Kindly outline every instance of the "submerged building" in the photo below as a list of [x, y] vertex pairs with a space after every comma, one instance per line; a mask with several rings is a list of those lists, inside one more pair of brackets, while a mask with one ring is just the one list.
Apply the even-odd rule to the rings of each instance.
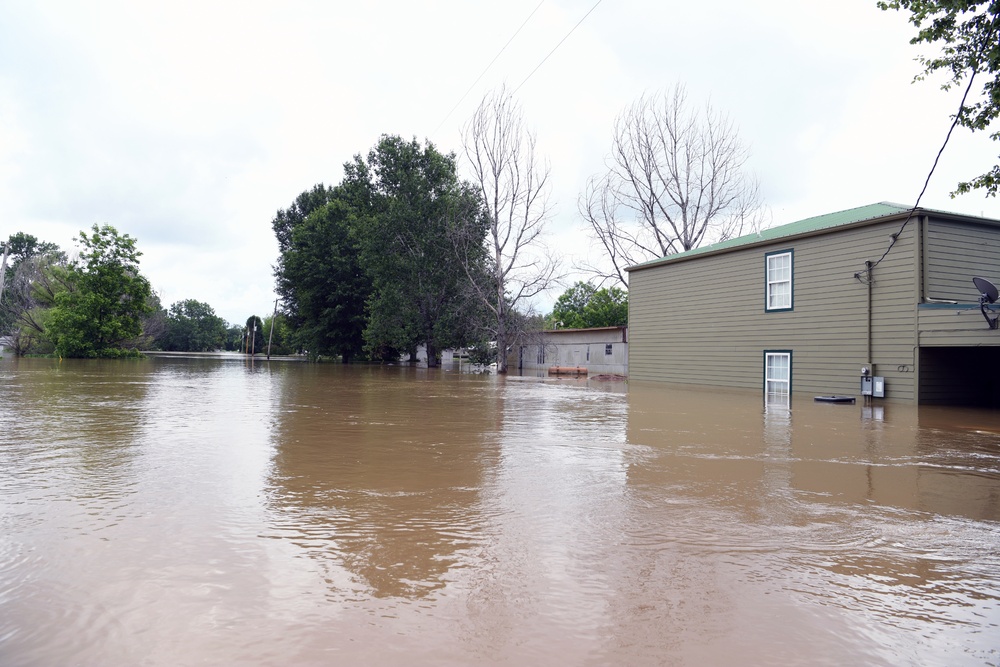
[[623, 325], [581, 329], [558, 329], [543, 331], [534, 340], [516, 347], [516, 358], [511, 355], [509, 366], [523, 372], [544, 372], [553, 367], [571, 367], [581, 369], [582, 374], [596, 375], [603, 374], [626, 375], [628, 370], [628, 329]]
[[800, 394], [860, 396], [862, 375], [878, 378], [886, 400], [915, 403], [1000, 405], [1000, 336], [987, 295], [980, 307], [982, 280], [1000, 282], [1000, 221], [889, 203], [880, 203], [812, 218], [630, 267], [629, 324], [629, 375], [631, 379], [760, 389], [767, 395], [778, 397]]

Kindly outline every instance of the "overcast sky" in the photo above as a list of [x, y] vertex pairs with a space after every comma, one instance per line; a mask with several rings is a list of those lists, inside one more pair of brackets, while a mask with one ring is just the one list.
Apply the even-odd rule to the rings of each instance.
[[[513, 89], [550, 165], [552, 178], [550, 244], [565, 254], [567, 266], [584, 259], [589, 243], [576, 210], [577, 197], [589, 176], [602, 170], [615, 116], [639, 95], [684, 83], [693, 103], [708, 101], [731, 116], [752, 153], [749, 167], [758, 175], [773, 225], [881, 201], [913, 204], [957, 108], [961, 91], [941, 92], [938, 82], [910, 83], [918, 70], [916, 56], [934, 52], [907, 44], [913, 30], [903, 14], [879, 11], [874, 0], [842, 0], [838, 3], [726, 0], [707, 3], [621, 0], [572, 0], [317, 2], [0, 1], [0, 239], [20, 230], [73, 251], [73, 237], [95, 223], [108, 223], [139, 241], [142, 268], [166, 306], [188, 297], [207, 302], [231, 323], [271, 312], [277, 247], [269, 224], [274, 214], [316, 183], [339, 183], [343, 163], [371, 148], [382, 133], [429, 139], [443, 152], [460, 152], [460, 129], [485, 93], [504, 83]], [[982, 134], [957, 129], [921, 205], [1000, 219], [1000, 202], [977, 193], [952, 200], [948, 195], [957, 181], [980, 174], [997, 161], [996, 145]], [[472, 84], [530, 15], [530, 19], [479, 82]], [[546, 311], [558, 292], [538, 306]]]

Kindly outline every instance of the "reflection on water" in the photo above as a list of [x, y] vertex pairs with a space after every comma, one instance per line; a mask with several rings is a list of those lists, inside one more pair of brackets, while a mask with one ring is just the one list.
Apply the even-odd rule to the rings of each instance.
[[477, 511], [484, 469], [491, 455], [481, 435], [495, 427], [497, 407], [495, 384], [480, 376], [457, 376], [458, 382], [441, 382], [437, 374], [415, 369], [364, 369], [338, 382], [314, 367], [285, 386], [273, 433], [277, 445], [268, 482], [269, 537], [287, 539], [321, 562], [330, 584], [329, 599], [341, 601], [365, 597], [420, 597], [445, 585], [449, 570], [466, 562], [468, 551], [481, 539], [482, 521]]
[[3, 359], [0, 368], [0, 665], [369, 664], [673, 664], [1000, 664], [1000, 416], [995, 412], [892, 405], [829, 405], [793, 398], [788, 405], [764, 404], [759, 394], [591, 381], [469, 375], [447, 370], [246, 363], [237, 358], [88, 362]]

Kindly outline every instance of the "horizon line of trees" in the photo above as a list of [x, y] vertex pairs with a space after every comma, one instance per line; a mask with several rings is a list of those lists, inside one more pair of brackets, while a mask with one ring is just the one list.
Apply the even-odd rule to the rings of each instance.
[[[532, 311], [532, 299], [561, 280], [560, 262], [544, 245], [544, 229], [551, 215], [548, 164], [538, 155], [535, 135], [526, 128], [522, 112], [505, 87], [485, 96], [462, 130], [462, 156], [471, 177], [459, 178], [456, 153], [443, 153], [431, 143], [384, 134], [373, 148], [345, 164], [343, 179], [334, 186], [319, 184], [301, 193], [287, 209], [278, 210], [271, 224], [280, 249], [274, 273], [282, 310], [273, 317], [276, 352], [301, 351], [315, 357], [393, 361], [424, 346], [430, 366], [436, 364], [439, 351], [452, 346], [493, 350], [498, 372], [506, 372], [507, 352], [521, 339], [556, 321], [563, 326], [602, 326], [627, 323], [626, 265], [695, 247], [703, 241], [736, 234], [757, 218], [757, 182], [742, 175], [747, 153], [728, 120], [706, 108], [703, 118], [686, 112], [683, 86], [669, 95], [642, 97], [618, 117], [606, 176], [592, 178], [579, 206], [612, 269], [588, 267], [598, 284], [576, 283], [560, 299], [547, 321]], [[9, 288], [0, 303], [0, 332], [10, 335], [16, 353], [47, 350], [63, 356], [120, 356], [144, 347], [191, 351], [264, 345], [264, 322], [252, 316], [243, 328], [225, 323], [208, 304], [189, 298], [164, 309], [139, 270], [135, 240], [107, 225], [94, 225], [92, 234], [80, 233], [80, 257], [71, 261], [54, 245], [35, 242], [15, 249]], [[609, 279], [621, 285], [604, 288]]]
[[[2, 248], [7, 261], [0, 276], [0, 334], [18, 357], [31, 354], [75, 358], [138, 357], [140, 350], [212, 351], [221, 350], [264, 352], [272, 318], [251, 317], [244, 326], [230, 324], [216, 314], [210, 305], [193, 299], [180, 300], [165, 310], [139, 269], [140, 252], [135, 239], [111, 226], [94, 224], [89, 233], [81, 231], [76, 240], [80, 250], [73, 259], [57, 245], [23, 232], [12, 233]], [[274, 320], [273, 354], [289, 354], [287, 321], [280, 313]], [[246, 333], [254, 323], [257, 328], [256, 340]]]
[[[689, 110], [683, 85], [642, 96], [616, 117], [605, 171], [588, 180], [577, 206], [604, 263], [577, 267], [595, 277], [597, 284], [579, 282], [564, 293], [546, 321], [530, 312], [531, 299], [560, 281], [559, 263], [541, 241], [548, 216], [548, 167], [537, 154], [535, 136], [526, 129], [522, 113], [506, 89], [486, 95], [462, 131], [462, 154], [472, 178], [458, 179], [455, 153], [443, 154], [432, 145], [385, 135], [367, 155], [346, 164], [344, 180], [334, 187], [319, 185], [303, 193], [271, 222], [281, 251], [274, 269], [283, 312], [262, 321], [252, 315], [245, 328], [226, 324], [207, 304], [188, 299], [164, 309], [139, 270], [136, 240], [106, 224], [79, 234], [80, 255], [72, 260], [58, 247], [21, 232], [10, 236], [3, 253], [13, 261], [0, 270], [0, 330], [18, 354], [42, 352], [84, 357], [132, 355], [145, 344], [171, 348], [248, 347], [245, 330], [273, 326], [281, 349], [352, 358], [391, 359], [425, 344], [431, 364], [441, 347], [471, 344], [496, 350], [498, 371], [506, 371], [506, 351], [518, 338], [546, 325], [603, 326], [593, 322], [627, 321], [627, 266], [756, 230], [765, 219], [757, 179], [745, 171], [749, 154], [728, 117], [706, 104], [701, 112]], [[943, 72], [949, 76], [944, 89], [982, 81], [978, 96], [961, 103], [954, 123], [1000, 142], [991, 125], [1000, 115], [1000, 11], [986, 0], [955, 4], [937, 0], [878, 0], [880, 9], [906, 12], [918, 31], [910, 43], [940, 46], [937, 57], [921, 57], [917, 80]], [[981, 188], [988, 197], [997, 195], [1000, 166], [957, 185], [954, 195]]]

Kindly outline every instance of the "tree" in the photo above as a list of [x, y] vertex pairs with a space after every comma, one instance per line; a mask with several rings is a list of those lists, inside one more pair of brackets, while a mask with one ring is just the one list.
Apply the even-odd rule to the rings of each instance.
[[224, 344], [226, 333], [226, 322], [218, 316], [209, 304], [192, 299], [172, 303], [166, 317], [166, 329], [159, 342], [163, 350], [202, 352], [220, 349]]
[[314, 358], [320, 355], [339, 355], [344, 364], [362, 353], [364, 342], [363, 334], [366, 323], [366, 302], [371, 292], [371, 282], [360, 261], [358, 245], [352, 234], [356, 213], [343, 187], [325, 191], [328, 199], [295, 224], [280, 258], [276, 273], [283, 311], [289, 314], [296, 332], [295, 339], [300, 347], [309, 351]]
[[299, 195], [287, 210], [279, 210], [272, 223], [281, 251], [275, 270], [276, 288], [291, 331], [289, 345], [308, 351], [313, 358], [323, 355], [339, 355], [345, 364], [363, 352], [366, 302], [371, 292], [371, 282], [360, 262], [358, 245], [353, 233], [357, 210], [366, 207], [365, 192], [342, 185], [332, 188], [319, 184]]
[[267, 343], [270, 347], [270, 353], [273, 355], [287, 355], [292, 354], [295, 350], [293, 342], [292, 331], [289, 324], [289, 319], [283, 312], [279, 312], [274, 315], [265, 317], [263, 321], [264, 330], [267, 336]]
[[266, 335], [261, 317], [252, 314], [246, 321], [245, 326], [245, 338], [243, 351], [252, 355], [266, 350]]
[[315, 184], [311, 190], [304, 191], [299, 195], [288, 209], [279, 209], [272, 221], [272, 227], [279, 245], [279, 250], [282, 254], [292, 245], [294, 229], [304, 221], [311, 213], [324, 205], [334, 198], [333, 189], [321, 184]]
[[718, 242], [753, 230], [760, 226], [760, 197], [758, 181], [744, 171], [750, 152], [741, 142], [731, 121], [707, 104], [701, 114], [688, 110], [685, 88], [679, 84], [671, 91], [641, 97], [617, 116], [606, 172], [590, 178], [577, 206], [611, 267], [587, 266], [587, 270], [604, 280], [613, 280], [627, 288], [626, 267], [698, 247], [703, 241]]
[[19, 232], [9, 236], [3, 252], [8, 261], [0, 280], [0, 335], [16, 336], [19, 326], [19, 317], [32, 302], [31, 295], [31, 286], [40, 266], [39, 262], [25, 270], [20, 270], [25, 263], [40, 258], [46, 258], [41, 264], [57, 262], [65, 263], [66, 257], [56, 244], [39, 241], [34, 235]]
[[46, 335], [45, 322], [49, 311], [54, 304], [56, 295], [70, 288], [70, 273], [63, 252], [56, 250], [41, 254], [35, 254], [19, 258], [15, 263], [12, 274], [6, 283], [2, 305], [0, 311], [6, 324], [4, 330], [12, 351], [18, 355], [53, 352], [54, 347]]
[[597, 290], [585, 309], [585, 322], [588, 327], [628, 326], [628, 293], [617, 287], [613, 286]]
[[81, 247], [79, 259], [70, 264], [65, 289], [54, 295], [54, 304], [45, 318], [46, 335], [50, 337], [58, 354], [65, 357], [120, 356], [127, 353], [126, 343], [142, 334], [142, 317], [149, 311], [150, 283], [139, 272], [138, 258], [143, 254], [138, 251], [135, 240], [127, 234], [121, 235], [111, 226], [94, 224], [90, 235], [81, 231], [77, 242]]
[[[967, 78], [970, 89], [977, 74], [983, 82], [978, 101], [967, 103], [965, 96], [955, 119], [958, 124], [972, 131], [986, 130], [1000, 115], [1000, 4], [995, 0], [882, 0], [877, 3], [882, 10], [907, 10], [911, 13], [909, 20], [918, 30], [917, 35], [910, 40], [911, 44], [941, 44], [941, 53], [936, 57], [919, 59], [924, 71], [915, 78], [920, 80], [941, 70], [945, 71], [951, 79], [942, 87], [946, 90], [959, 85]], [[963, 194], [975, 189], [984, 189], [987, 196], [996, 196], [1000, 181], [1000, 164], [969, 181], [960, 182], [952, 195]], [[988, 135], [994, 141], [1000, 141], [1000, 129]]]
[[228, 351], [233, 351], [242, 352], [244, 340], [244, 327], [238, 324], [228, 324], [225, 335], [224, 344], [224, 349]]
[[557, 298], [552, 312], [546, 323], [553, 328], [586, 328], [584, 321], [584, 311], [596, 291], [595, 287], [587, 282], [579, 281]]
[[536, 136], [526, 129], [522, 111], [504, 87], [485, 97], [463, 130], [463, 151], [472, 171], [472, 179], [485, 209], [486, 245], [485, 277], [477, 258], [481, 243], [472, 238], [459, 238], [457, 245], [470, 287], [489, 316], [486, 328], [496, 344], [498, 373], [507, 372], [507, 350], [522, 332], [517, 323], [528, 320], [517, 313], [519, 308], [524, 309], [534, 297], [547, 289], [557, 279], [558, 263], [543, 244], [543, 232], [551, 211], [547, 203], [549, 170], [536, 153]]
[[365, 332], [366, 346], [373, 355], [381, 356], [385, 350], [414, 351], [420, 343], [426, 347], [428, 366], [435, 366], [439, 349], [469, 342], [476, 308], [470, 303], [465, 270], [456, 260], [453, 238], [470, 238], [482, 246], [483, 219], [473, 191], [458, 181], [454, 155], [443, 155], [430, 142], [422, 146], [416, 139], [406, 141], [396, 136], [383, 136], [364, 161], [359, 155], [352, 164], [345, 165], [345, 186], [367, 191], [370, 205], [356, 220], [355, 232], [364, 265], [372, 280], [372, 292], [368, 302], [368, 320]]
[[625, 326], [628, 322], [628, 294], [617, 287], [597, 289], [590, 283], [579, 281], [561, 295], [557, 300], [547, 322], [548, 326], [560, 328], [588, 328], [612, 326]]
[[129, 346], [133, 345], [139, 349], [148, 349], [157, 345], [160, 340], [166, 335], [168, 323], [167, 311], [163, 306], [159, 296], [155, 291], [151, 291], [150, 295], [147, 299], [147, 313], [143, 316], [141, 324], [142, 332], [140, 337], [130, 342]]

